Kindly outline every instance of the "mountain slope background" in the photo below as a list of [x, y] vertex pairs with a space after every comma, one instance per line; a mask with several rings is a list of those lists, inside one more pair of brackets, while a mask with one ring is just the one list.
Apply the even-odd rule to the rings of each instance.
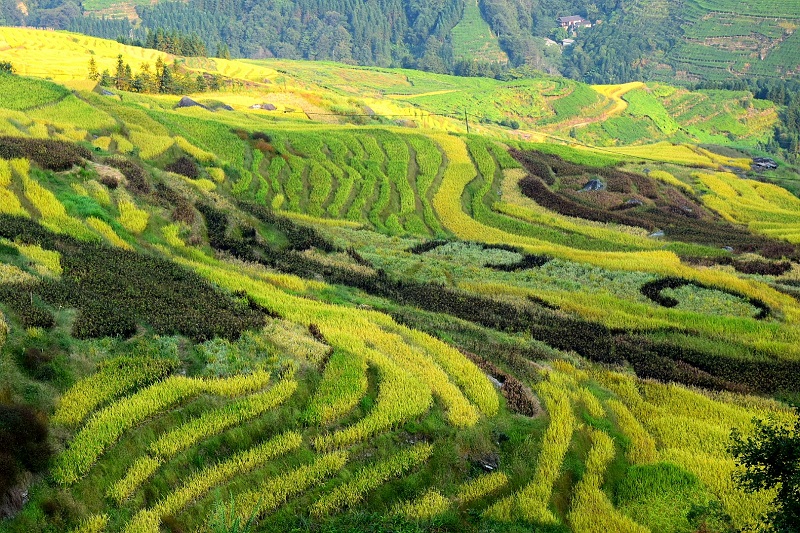
[[[800, 6], [795, 2], [716, 0], [647, 1], [643, 0], [558, 0], [550, 2], [532, 0], [439, 0], [424, 3], [412, 0], [371, 0], [364, 2], [337, 0], [288, 0], [280, 2], [245, 0], [192, 0], [185, 2], [90, 0], [80, 3], [70, 0], [2, 0], [0, 23], [69, 29], [107, 38], [144, 39], [148, 30], [178, 31], [199, 36], [212, 54], [218, 51], [238, 57], [331, 60], [367, 65], [417, 68], [430, 71], [497, 76], [511, 66], [526, 65], [594, 83], [615, 83], [643, 79], [682, 80], [688, 82], [745, 77], [778, 78], [796, 75], [800, 66], [800, 36], [796, 32], [800, 18]], [[563, 57], [558, 47], [546, 47], [544, 38], [556, 36], [557, 16], [580, 15], [597, 24], [578, 33], [575, 46], [565, 48]]]

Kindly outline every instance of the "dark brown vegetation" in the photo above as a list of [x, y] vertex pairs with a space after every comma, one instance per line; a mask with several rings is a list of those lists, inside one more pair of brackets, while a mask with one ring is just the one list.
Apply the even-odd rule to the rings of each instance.
[[[511, 154], [524, 166], [528, 174], [519, 184], [521, 191], [542, 206], [561, 214], [601, 222], [608, 222], [644, 228], [650, 231], [664, 231], [664, 239], [720, 247], [731, 247], [736, 252], [756, 252], [766, 257], [775, 259], [798, 257], [796, 247], [788, 243], [753, 234], [746, 229], [729, 223], [704, 207], [696, 198], [674, 186], [644, 176], [607, 167], [591, 167], [562, 161], [558, 156], [532, 151], [511, 150]], [[588, 180], [598, 178], [607, 183], [607, 190], [595, 192], [578, 192]]]
[[186, 156], [182, 156], [165, 166], [165, 170], [193, 179], [196, 179], [200, 177], [200, 168], [194, 160]]
[[58, 140], [11, 137], [1, 136], [0, 141], [0, 158], [6, 159], [23, 158], [31, 160], [43, 169], [55, 171], [65, 171], [82, 164], [84, 160], [92, 160], [92, 153], [87, 149], [72, 143]]
[[19, 482], [22, 475], [26, 472], [38, 473], [45, 469], [51, 454], [51, 450], [48, 441], [48, 430], [46, 421], [43, 415], [24, 405], [8, 405], [0, 404], [0, 499], [5, 496], [7, 492]]
[[131, 160], [117, 157], [113, 157], [105, 160], [106, 164], [120, 170], [127, 180], [127, 188], [132, 192], [136, 194], [150, 194], [152, 191], [149, 174], [141, 167]]
[[483, 371], [498, 380], [501, 384], [500, 391], [506, 400], [508, 408], [514, 412], [527, 416], [533, 417], [538, 416], [541, 412], [541, 405], [530, 389], [519, 380], [512, 375], [504, 371], [492, 363], [470, 352], [462, 351], [462, 353], [476, 364]]
[[189, 200], [181, 194], [162, 183], [156, 183], [155, 187], [157, 199], [161, 201], [165, 206], [173, 208], [171, 217], [173, 221], [179, 222], [183, 222], [189, 225], [193, 224], [196, 218], [194, 207], [190, 200]]
[[235, 339], [246, 329], [258, 327], [264, 320], [264, 313], [245, 302], [237, 301], [222, 293], [199, 276], [169, 261], [156, 257], [79, 241], [49, 232], [29, 219], [0, 215], [0, 236], [30, 242], [61, 252], [64, 272], [60, 280], [42, 280], [38, 282], [0, 285], [0, 299], [10, 307], [25, 326], [52, 327], [54, 317], [45, 305], [78, 309], [78, 313], [72, 328], [73, 337], [82, 338], [113, 336], [129, 337], [135, 333], [139, 324], [148, 324], [156, 333], [165, 335], [180, 334], [200, 342], [216, 337]]

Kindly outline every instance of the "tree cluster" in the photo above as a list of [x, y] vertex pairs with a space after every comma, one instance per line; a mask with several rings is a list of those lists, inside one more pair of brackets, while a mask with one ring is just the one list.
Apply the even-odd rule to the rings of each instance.
[[88, 79], [99, 82], [102, 87], [113, 87], [119, 90], [143, 93], [180, 94], [196, 92], [203, 92], [209, 89], [218, 90], [222, 79], [218, 76], [209, 76], [208, 80], [203, 74], [196, 74], [180, 68], [177, 62], [167, 65], [160, 57], [156, 60], [154, 69], [147, 63], [143, 63], [138, 73], [134, 74], [129, 64], [124, 61], [123, 56], [119, 55], [117, 59], [117, 65], [113, 74], [106, 70], [99, 74], [94, 58], [90, 59], [88, 66]]
[[123, 44], [148, 48], [179, 56], [190, 57], [204, 57], [208, 55], [206, 45], [196, 33], [185, 33], [174, 30], [163, 30], [160, 26], [153, 31], [148, 29], [145, 39], [134, 39], [119, 37], [116, 39]]
[[772, 507], [765, 518], [767, 523], [766, 531], [777, 533], [788, 533], [800, 530], [800, 435], [796, 411], [795, 420], [789, 425], [766, 423], [762, 420], [755, 420], [755, 429], [751, 435], [745, 438], [737, 429], [732, 432], [730, 450], [740, 466], [744, 467], [744, 471], [736, 475], [737, 480], [742, 487], [749, 492], [759, 491], [777, 488], [777, 494]]

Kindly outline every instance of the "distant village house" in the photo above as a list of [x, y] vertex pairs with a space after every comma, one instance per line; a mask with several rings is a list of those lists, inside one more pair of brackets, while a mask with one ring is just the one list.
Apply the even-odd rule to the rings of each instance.
[[560, 17], [557, 19], [561, 27], [569, 31], [573, 31], [579, 28], [591, 28], [593, 23], [581, 17], [582, 16], [574, 16]]

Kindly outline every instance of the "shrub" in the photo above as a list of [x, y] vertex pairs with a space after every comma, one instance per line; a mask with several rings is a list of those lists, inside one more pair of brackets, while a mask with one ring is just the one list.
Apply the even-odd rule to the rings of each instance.
[[507, 373], [490, 362], [483, 359], [476, 355], [462, 350], [463, 354], [477, 365], [480, 369], [494, 377], [502, 384], [500, 391], [506, 400], [508, 408], [512, 411], [523, 415], [533, 417], [538, 415], [541, 411], [541, 407], [538, 401], [534, 396], [531, 390], [518, 379], [512, 375]]
[[278, 215], [261, 205], [253, 203], [243, 202], [239, 202], [238, 206], [250, 213], [263, 222], [273, 225], [280, 231], [284, 233], [289, 241], [289, 248], [293, 250], [302, 251], [312, 248], [316, 248], [325, 252], [330, 252], [339, 251], [336, 247], [315, 229], [311, 227], [298, 224], [290, 219]]
[[130, 160], [117, 157], [105, 159], [105, 163], [121, 171], [127, 181], [127, 188], [132, 192], [136, 194], [150, 194], [152, 190], [148, 174], [143, 168]]
[[51, 452], [48, 440], [48, 429], [43, 416], [39, 414], [29, 407], [21, 405], [8, 405], [0, 404], [0, 475], [0, 495], [5, 494], [18, 480], [19, 475], [26, 471], [39, 472], [46, 468]]
[[196, 179], [200, 177], [200, 168], [194, 160], [186, 156], [181, 156], [176, 160], [168, 164], [165, 168], [167, 171], [182, 175], [192, 179]]
[[55, 171], [63, 171], [68, 170], [77, 165], [81, 165], [84, 160], [92, 160], [92, 155], [89, 150], [74, 144], [59, 140], [10, 137], [2, 136], [0, 140], [0, 158], [7, 159], [23, 158], [32, 160], [43, 169]]

